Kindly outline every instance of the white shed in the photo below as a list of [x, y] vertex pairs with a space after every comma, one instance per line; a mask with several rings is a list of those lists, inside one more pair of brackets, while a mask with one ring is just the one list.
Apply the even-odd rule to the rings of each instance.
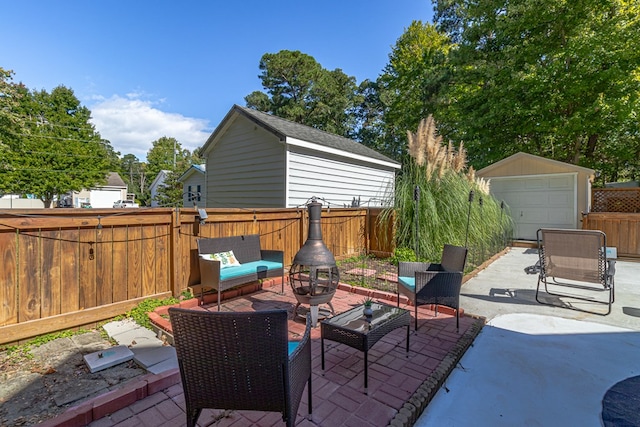
[[594, 170], [521, 152], [520, 152], [477, 171], [477, 176], [490, 180], [490, 190], [496, 199], [503, 201], [509, 206], [515, 225], [514, 239], [536, 240], [536, 233], [539, 228], [581, 228], [582, 214], [590, 211], [591, 199], [591, 183], [594, 178]]
[[206, 207], [291, 207], [304, 206], [310, 197], [315, 196], [336, 207], [353, 206], [386, 206], [393, 202], [393, 193], [396, 171], [402, 167], [399, 163], [355, 141], [255, 110], [234, 105], [203, 146], [202, 152], [206, 160]]

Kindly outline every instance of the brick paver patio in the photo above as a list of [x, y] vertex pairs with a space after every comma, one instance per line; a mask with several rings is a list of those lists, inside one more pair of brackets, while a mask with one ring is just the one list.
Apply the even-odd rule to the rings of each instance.
[[[321, 372], [320, 345], [320, 326], [312, 329], [312, 392], [313, 414], [309, 420], [306, 390], [299, 408], [296, 425], [303, 427], [320, 426], [327, 427], [388, 426], [410, 426], [421, 413], [456, 363], [481, 329], [485, 321], [466, 316], [460, 317], [460, 331], [456, 334], [455, 315], [443, 307], [436, 318], [430, 306], [421, 306], [418, 311], [419, 330], [411, 335], [409, 355], [405, 351], [406, 329], [400, 328], [388, 334], [369, 351], [369, 394], [364, 394], [364, 376], [363, 353], [348, 346], [325, 340], [325, 374]], [[183, 394], [178, 371], [174, 370], [157, 375], [147, 375], [138, 383], [81, 404], [62, 415], [43, 424], [47, 426], [83, 426], [101, 427], [186, 426]], [[253, 311], [278, 308], [286, 309], [291, 313], [296, 302], [288, 285], [283, 296], [280, 292], [280, 283], [265, 283], [262, 290], [224, 301], [223, 311]], [[226, 414], [216, 410], [204, 410], [197, 423], [201, 426], [284, 426], [280, 413], [236, 411]], [[395, 305], [395, 294], [361, 289], [341, 284], [332, 302], [337, 314], [361, 303], [366, 293], [380, 301]], [[298, 317], [289, 321], [290, 335], [294, 338], [302, 334], [305, 327], [304, 320]], [[195, 309], [216, 309], [216, 304], [210, 303]], [[406, 299], [401, 299], [401, 307], [413, 309], [407, 306]]]

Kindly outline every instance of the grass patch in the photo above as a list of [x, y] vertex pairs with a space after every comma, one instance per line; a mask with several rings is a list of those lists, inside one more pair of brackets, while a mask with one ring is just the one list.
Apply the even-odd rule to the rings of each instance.
[[152, 330], [152, 325], [149, 319], [148, 313], [150, 313], [158, 307], [177, 304], [183, 300], [193, 298], [192, 294], [184, 291], [180, 298], [171, 297], [163, 299], [149, 299], [145, 300], [126, 313], [126, 317], [132, 319], [141, 326]]

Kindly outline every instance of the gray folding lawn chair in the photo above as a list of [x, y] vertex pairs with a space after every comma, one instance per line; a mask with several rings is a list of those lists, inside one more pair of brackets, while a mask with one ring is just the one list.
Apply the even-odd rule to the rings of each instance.
[[[536, 292], [536, 301], [542, 304], [551, 305], [558, 304], [540, 299], [540, 286], [544, 283], [544, 289], [547, 294], [555, 297], [580, 300], [594, 303], [607, 305], [607, 313], [594, 312], [594, 314], [608, 315], [611, 311], [611, 306], [614, 301], [614, 288], [615, 260], [607, 259], [606, 250], [606, 237], [605, 233], [595, 230], [561, 229], [539, 229], [537, 233], [539, 249], [539, 258], [540, 268]], [[583, 311], [593, 312], [563, 301], [563, 307]], [[603, 292], [606, 298], [597, 298]]]

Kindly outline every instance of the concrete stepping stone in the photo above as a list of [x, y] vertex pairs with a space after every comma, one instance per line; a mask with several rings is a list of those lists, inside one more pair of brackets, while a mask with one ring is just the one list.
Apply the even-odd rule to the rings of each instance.
[[83, 356], [83, 358], [91, 373], [95, 373], [100, 371], [130, 360], [134, 358], [133, 352], [125, 345], [118, 345], [107, 349], [94, 352]]
[[134, 361], [143, 368], [150, 370], [151, 367], [167, 360], [174, 359], [177, 361], [176, 351], [174, 347], [170, 346], [161, 346], [163, 347], [132, 348], [132, 352], [134, 353]]

